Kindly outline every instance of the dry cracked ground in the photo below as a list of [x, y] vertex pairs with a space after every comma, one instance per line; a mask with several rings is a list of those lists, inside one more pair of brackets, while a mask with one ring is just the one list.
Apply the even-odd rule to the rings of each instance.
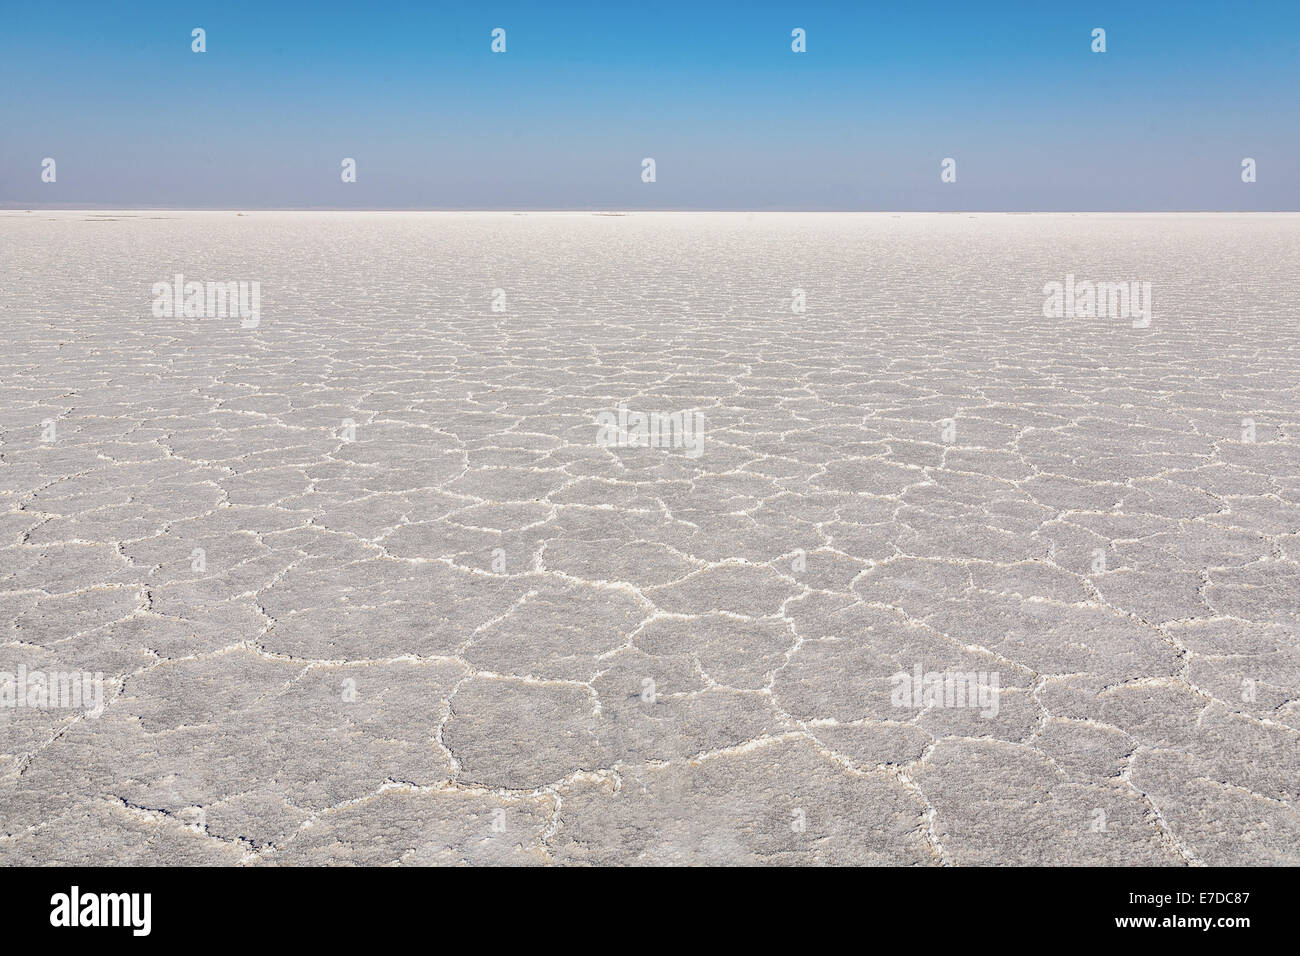
[[[944, 864], [1298, 864], [1300, 849], [1300, 217], [1289, 215], [960, 215], [96, 213], [0, 213], [0, 577], [4, 593], [0, 672], [102, 672], [104, 712], [13, 706], [0, 709], [0, 862], [244, 864], [643, 863]], [[179, 273], [199, 281], [260, 281], [261, 322], [154, 317], [151, 287]], [[1043, 285], [1066, 278], [1153, 283], [1153, 322], [1142, 330], [1123, 317], [1045, 318]], [[621, 403], [636, 412], [704, 414], [704, 451], [598, 444], [596, 415]], [[939, 701], [899, 705], [890, 675], [917, 669], [999, 675], [996, 715]]]

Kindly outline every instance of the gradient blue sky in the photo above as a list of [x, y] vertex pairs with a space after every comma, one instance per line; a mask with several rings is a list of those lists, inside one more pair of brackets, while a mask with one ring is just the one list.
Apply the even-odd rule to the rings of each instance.
[[[1300, 210], [1300, 0], [1071, 2], [609, 3], [16, 2], [0, 1], [0, 204], [25, 207], [338, 208], [1021, 210]], [[338, 165], [344, 156], [358, 160], [358, 183], [341, 184]], [[940, 183], [940, 160], [957, 158], [958, 183]], [[490, 53], [490, 30], [508, 30], [508, 53]], [[1258, 160], [1258, 183], [1239, 181], [1243, 156]], [[190, 52], [190, 30], [206, 28], [208, 53]], [[807, 29], [808, 53], [791, 53], [790, 30]], [[641, 183], [641, 158], [656, 158], [658, 182]], [[1108, 53], [1092, 54], [1090, 32], [1107, 29]], [[40, 182], [40, 162], [55, 157], [59, 181]]]

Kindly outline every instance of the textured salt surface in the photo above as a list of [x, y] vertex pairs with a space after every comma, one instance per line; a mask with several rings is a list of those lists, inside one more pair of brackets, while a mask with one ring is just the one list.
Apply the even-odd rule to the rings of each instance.
[[[791, 863], [1300, 863], [1300, 280], [1300, 216], [952, 215], [36, 213], [0, 212], [0, 576], [5, 625], [0, 670], [102, 671], [108, 684], [104, 714], [0, 707], [0, 863], [786, 862]], [[1067, 276], [1153, 283], [1154, 321], [1144, 330], [1121, 318], [1043, 318], [1043, 285]], [[151, 286], [173, 277], [261, 283], [261, 324], [153, 317]], [[598, 445], [596, 415], [619, 405], [648, 413], [703, 412], [704, 451]], [[889, 675], [915, 668], [998, 673], [998, 710], [894, 705]]]

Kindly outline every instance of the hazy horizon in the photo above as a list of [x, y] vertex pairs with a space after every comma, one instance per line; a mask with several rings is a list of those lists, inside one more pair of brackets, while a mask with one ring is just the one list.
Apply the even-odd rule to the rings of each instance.
[[87, 206], [11, 205], [0, 203], [0, 213], [29, 212], [96, 213], [150, 213], [163, 212], [186, 213], [319, 213], [498, 214], [502, 215], [553, 214], [617, 216], [672, 214], [855, 216], [1100, 216], [1300, 216], [1300, 210], [1234, 210], [1230, 209], [1120, 210], [1059, 209], [1021, 210], [808, 209], [788, 208], [747, 209], [673, 208], [539, 207], [502, 208], [408, 207], [291, 207], [223, 206], [204, 207], [91, 205]]

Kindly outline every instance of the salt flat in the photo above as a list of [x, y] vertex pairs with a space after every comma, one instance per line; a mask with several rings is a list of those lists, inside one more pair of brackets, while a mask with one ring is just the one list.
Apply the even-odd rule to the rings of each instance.
[[[0, 706], [0, 863], [353, 863], [1298, 864], [1300, 848], [1300, 215], [974, 215], [14, 212], [0, 212], [0, 577], [4, 591], [0, 673], [103, 673], [103, 714], [61, 707]], [[202, 282], [259, 282], [258, 318], [155, 316], [153, 287], [178, 275]], [[1150, 282], [1150, 325], [1122, 315], [1044, 316], [1046, 283]], [[597, 416], [622, 407], [637, 415], [701, 415], [701, 448], [599, 439]], [[899, 703], [897, 674], [979, 674], [983, 703], [921, 696]]]

